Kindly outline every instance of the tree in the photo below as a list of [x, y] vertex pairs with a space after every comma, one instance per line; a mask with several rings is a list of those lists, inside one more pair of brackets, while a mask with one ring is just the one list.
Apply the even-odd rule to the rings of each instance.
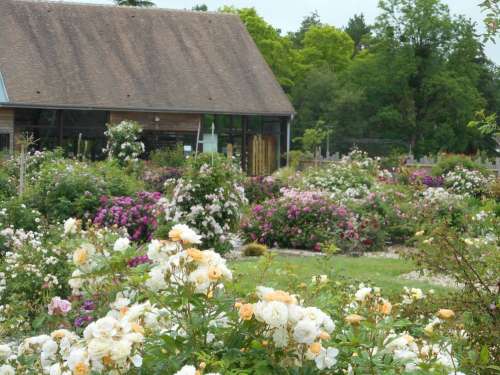
[[156, 5], [151, 1], [145, 0], [114, 0], [115, 4], [119, 6], [124, 6], [143, 7], [151, 7]]
[[496, 44], [496, 37], [499, 33], [500, 15], [500, 4], [499, 0], [485, 0], [480, 3], [481, 10], [487, 15], [484, 20], [487, 30], [484, 40], [487, 41], [489, 40]]
[[356, 14], [348, 20], [348, 25], [345, 29], [345, 32], [349, 35], [354, 42], [355, 48], [354, 52], [353, 57], [358, 53], [367, 47], [368, 43], [371, 33], [371, 27], [366, 24], [365, 19], [363, 14], [358, 15]]
[[191, 9], [194, 11], [198, 11], [207, 12], [208, 10], [208, 6], [205, 4], [199, 4], [201, 5], [196, 5]]
[[303, 48], [301, 52], [304, 64], [307, 64], [311, 68], [316, 68], [327, 67], [332, 70], [340, 71], [345, 69], [349, 65], [354, 49], [354, 43], [347, 33], [333, 26], [328, 25], [312, 26], [305, 34], [303, 41]]
[[317, 26], [321, 26], [320, 15], [315, 11], [304, 18], [301, 24], [300, 29], [296, 32], [289, 33], [289, 37], [292, 41], [295, 48], [303, 48], [303, 43], [304, 37], [307, 31], [312, 27]]
[[226, 6], [220, 9], [221, 12], [231, 13], [239, 15], [263, 56], [273, 71], [284, 90], [288, 93], [291, 91], [295, 83], [295, 77], [302, 68], [300, 65], [297, 51], [293, 47], [292, 41], [287, 37], [281, 36], [281, 31], [268, 24], [263, 18], [259, 16], [254, 8], [246, 8], [238, 9]]

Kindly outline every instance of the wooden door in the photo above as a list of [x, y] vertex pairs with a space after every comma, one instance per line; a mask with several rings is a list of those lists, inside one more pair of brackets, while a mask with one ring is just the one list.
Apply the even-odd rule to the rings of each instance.
[[255, 135], [251, 137], [249, 147], [249, 169], [250, 175], [255, 176], [270, 175], [277, 169], [277, 142], [275, 136], [271, 135]]

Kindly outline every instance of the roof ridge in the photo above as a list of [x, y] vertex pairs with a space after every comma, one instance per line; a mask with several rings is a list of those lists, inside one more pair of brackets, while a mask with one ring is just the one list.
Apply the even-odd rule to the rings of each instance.
[[156, 7], [157, 6], [149, 7], [119, 6], [115, 4], [93, 3], [89, 3], [82, 1], [53, 0], [52, 0], [9, 0], [15, 2], [19, 2], [41, 4], [60, 5], [77, 6], [109, 8], [124, 9], [135, 11], [150, 11], [178, 13], [203, 14], [209, 15], [226, 16], [234, 17], [239, 15], [231, 13], [226, 13], [215, 11], [198, 11], [187, 9]]

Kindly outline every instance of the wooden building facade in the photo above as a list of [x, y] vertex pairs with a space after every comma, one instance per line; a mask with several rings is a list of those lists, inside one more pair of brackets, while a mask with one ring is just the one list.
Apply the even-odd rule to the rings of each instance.
[[37, 2], [28, 0], [1, 0], [0, 5], [0, 143], [0, 151], [13, 152], [22, 133], [32, 133], [41, 148], [63, 147], [70, 154], [76, 152], [77, 143], [84, 140], [92, 157], [99, 157], [105, 144], [104, 133], [107, 123], [118, 123], [123, 120], [135, 120], [143, 126], [143, 138], [147, 151], [182, 144], [186, 153], [201, 151], [217, 151], [241, 158], [242, 166], [251, 174], [268, 174], [285, 163], [293, 108], [238, 16], [225, 14], [157, 9], [144, 9], [68, 3]]

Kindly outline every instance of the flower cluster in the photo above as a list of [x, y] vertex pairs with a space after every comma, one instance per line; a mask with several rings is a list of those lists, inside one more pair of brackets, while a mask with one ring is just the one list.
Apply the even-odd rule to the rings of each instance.
[[488, 185], [492, 182], [492, 178], [490, 176], [486, 176], [478, 170], [471, 170], [458, 166], [452, 171], [448, 172], [445, 176], [445, 185], [448, 190], [455, 194], [470, 196], [478, 196], [486, 193]]
[[243, 222], [242, 229], [247, 239], [265, 244], [269, 246], [278, 246], [284, 248], [299, 248], [320, 251], [323, 245], [332, 243], [346, 251], [360, 250], [368, 248], [374, 243], [370, 228], [378, 223], [359, 221], [353, 213], [343, 206], [336, 204], [323, 193], [292, 190], [284, 189], [282, 197], [266, 201], [253, 207], [251, 216]]
[[113, 198], [105, 197], [101, 197], [101, 205], [94, 219], [94, 224], [98, 226], [114, 226], [126, 228], [131, 239], [135, 241], [149, 241], [158, 225], [156, 217], [156, 212], [159, 208], [157, 205], [161, 197], [161, 193], [138, 192], [135, 197], [117, 197]]
[[116, 158], [120, 163], [125, 164], [129, 162], [136, 162], [141, 154], [145, 152], [145, 147], [143, 143], [139, 141], [139, 137], [142, 130], [141, 126], [137, 122], [129, 121], [123, 121], [116, 125], [108, 125], [108, 129], [104, 133], [107, 138], [107, 145], [103, 152], [108, 154], [111, 158]]
[[221, 157], [214, 158], [214, 164], [206, 155], [200, 155], [196, 160], [192, 159], [188, 161], [190, 167], [187, 174], [176, 182], [170, 197], [162, 200], [166, 222], [183, 223], [195, 228], [203, 236], [202, 248], [213, 248], [220, 252], [224, 252], [232, 249], [235, 238], [235, 233], [241, 217], [241, 209], [247, 202], [243, 187], [240, 183], [240, 172], [227, 160]]
[[435, 188], [444, 186], [444, 178], [441, 176], [433, 176], [428, 174], [427, 170], [423, 169], [420, 169], [413, 172], [412, 173], [409, 178], [410, 182], [416, 184], [421, 184], [430, 187]]
[[149, 289], [155, 292], [164, 291], [172, 287], [172, 285], [184, 285], [189, 282], [194, 288], [196, 293], [208, 294], [213, 293], [215, 287], [220, 281], [232, 279], [232, 274], [226, 265], [226, 261], [217, 253], [211, 250], [202, 251], [188, 246], [201, 243], [200, 237], [188, 227], [184, 225], [177, 225], [172, 228], [169, 234], [171, 241], [162, 241], [154, 240], [149, 244], [147, 255], [153, 264], [146, 285]]
[[263, 337], [271, 337], [276, 348], [284, 349], [288, 352], [296, 354], [299, 360], [314, 360], [317, 368], [321, 370], [332, 368], [337, 362], [338, 349], [331, 347], [323, 348], [322, 342], [330, 340], [330, 334], [335, 330], [335, 324], [329, 316], [316, 307], [304, 307], [299, 304], [297, 297], [286, 292], [265, 287], [257, 287], [257, 294], [260, 300], [253, 304], [245, 304], [239, 303], [235, 306], [239, 309], [240, 319], [244, 321], [255, 319], [265, 325], [261, 328]]
[[244, 185], [245, 190], [245, 194], [250, 204], [260, 203], [268, 199], [275, 198], [280, 196], [280, 191], [283, 186], [283, 184], [280, 180], [275, 177], [271, 176], [256, 176], [247, 178]]

